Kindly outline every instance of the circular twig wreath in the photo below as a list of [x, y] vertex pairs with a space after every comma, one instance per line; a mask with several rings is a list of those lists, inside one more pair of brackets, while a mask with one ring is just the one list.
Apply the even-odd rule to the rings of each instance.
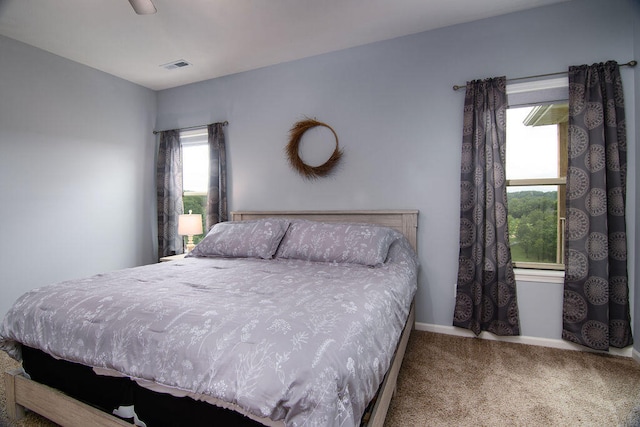
[[[333, 128], [326, 124], [313, 119], [306, 119], [296, 123], [290, 130], [290, 139], [286, 149], [287, 155], [290, 163], [293, 168], [306, 178], [311, 179], [327, 176], [337, 164], [343, 154], [339, 147], [337, 135]], [[307, 164], [300, 158], [298, 150], [303, 134], [308, 130], [318, 126], [326, 127], [332, 132], [335, 138], [335, 148], [332, 154], [326, 162], [318, 166], [311, 166]]]

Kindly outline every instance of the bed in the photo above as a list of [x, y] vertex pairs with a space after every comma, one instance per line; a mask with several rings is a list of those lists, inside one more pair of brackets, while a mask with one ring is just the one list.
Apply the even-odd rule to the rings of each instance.
[[[232, 222], [211, 232], [186, 259], [126, 270], [46, 287], [18, 300], [3, 323], [0, 335], [0, 347], [18, 360], [26, 353], [43, 353], [48, 359], [33, 366], [34, 377], [48, 363], [71, 363], [91, 370], [97, 380], [132, 383], [139, 390], [199, 404], [205, 408], [221, 408], [243, 417], [252, 425], [383, 425], [414, 319], [413, 299], [417, 283], [416, 232], [418, 211], [232, 212]], [[83, 401], [83, 396], [71, 396], [27, 377], [22, 370], [5, 373], [8, 415], [18, 420], [28, 408], [64, 426], [132, 425]], [[120, 406], [118, 415], [141, 425], [136, 404]], [[246, 245], [230, 238], [249, 231]], [[56, 320], [64, 308], [73, 320]], [[150, 403], [155, 409], [173, 404]], [[76, 334], [81, 329], [91, 332], [84, 336]], [[116, 295], [124, 295], [124, 303], [117, 300]], [[85, 299], [94, 305], [80, 305]]]

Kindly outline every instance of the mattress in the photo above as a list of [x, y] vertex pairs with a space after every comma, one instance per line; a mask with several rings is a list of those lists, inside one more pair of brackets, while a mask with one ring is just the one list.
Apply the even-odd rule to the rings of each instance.
[[408, 243], [403, 237], [392, 244], [386, 262], [377, 266], [280, 258], [273, 259], [201, 257], [122, 270], [39, 288], [22, 296], [7, 314], [0, 330], [0, 348], [20, 361], [22, 345], [44, 352], [52, 357], [88, 366], [102, 375], [130, 378], [143, 387], [180, 397], [186, 396], [245, 414], [259, 420], [268, 420], [290, 426], [357, 426], [366, 406], [374, 396], [388, 368], [416, 291], [417, 261]]

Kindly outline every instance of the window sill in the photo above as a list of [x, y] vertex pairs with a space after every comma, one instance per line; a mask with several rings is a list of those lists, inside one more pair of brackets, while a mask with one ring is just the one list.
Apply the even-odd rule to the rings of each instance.
[[552, 270], [542, 270], [530, 269], [514, 268], [516, 282], [521, 281], [530, 282], [553, 283], [564, 284], [564, 271]]

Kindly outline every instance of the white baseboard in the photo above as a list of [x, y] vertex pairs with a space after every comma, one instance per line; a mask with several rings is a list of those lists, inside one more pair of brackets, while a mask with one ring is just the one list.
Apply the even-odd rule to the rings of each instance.
[[[505, 337], [496, 335], [486, 332], [482, 332], [478, 338], [506, 342], [518, 343], [569, 350], [602, 353], [607, 353], [590, 349], [564, 340], [526, 336]], [[431, 332], [450, 335], [466, 337], [475, 337], [475, 334], [469, 330], [452, 326], [439, 325], [416, 322], [415, 325], [416, 330]], [[611, 348], [608, 353], [614, 355], [628, 357], [633, 357], [636, 361], [640, 363], [640, 352], [636, 352], [631, 346], [623, 349]]]

